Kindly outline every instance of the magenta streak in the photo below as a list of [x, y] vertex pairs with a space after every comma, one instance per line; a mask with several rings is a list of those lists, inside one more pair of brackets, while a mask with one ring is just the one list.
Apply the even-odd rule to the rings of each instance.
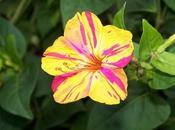
[[71, 41], [67, 39], [67, 41], [73, 48], [74, 49], [78, 52], [78, 53], [83, 54], [85, 53], [83, 49], [81, 49], [77, 46]]
[[132, 59], [132, 55], [130, 55], [130, 56], [122, 58], [122, 59], [116, 62], [110, 63], [109, 64], [116, 66], [120, 68], [122, 68], [126, 66], [131, 60]]
[[120, 89], [126, 93], [126, 91], [124, 85], [120, 79], [113, 73], [114, 72], [109, 69], [103, 67], [100, 69], [101, 71], [105, 76], [112, 84], [115, 83], [119, 86]]
[[44, 55], [45, 56], [49, 56], [60, 59], [64, 59], [75, 60], [82, 60], [80, 59], [74, 58], [66, 56], [65, 55], [54, 52], [51, 52]]
[[85, 31], [84, 27], [82, 23], [80, 23], [80, 29], [83, 41], [84, 45], [88, 44], [87, 43], [86, 40]]
[[119, 50], [117, 51], [112, 52], [109, 56], [108, 54], [108, 57], [113, 56], [123, 51], [121, 50]]
[[88, 21], [89, 25], [91, 29], [92, 35], [93, 35], [94, 47], [96, 47], [97, 41], [96, 37], [94, 24], [93, 21], [91, 12], [87, 11], [86, 10], [85, 14]]
[[51, 87], [53, 92], [55, 92], [60, 84], [64, 82], [67, 78], [71, 77], [77, 73], [75, 72], [69, 72], [71, 73], [67, 73], [54, 77], [54, 79], [53, 79]]
[[[78, 19], [80, 24], [80, 30], [83, 42], [84, 46], [85, 45], [87, 44], [86, 39], [85, 30], [83, 25], [82, 22], [81, 22], [79, 17], [77, 16]], [[82, 47], [83, 47], [83, 46], [82, 45]]]
[[114, 51], [117, 51], [122, 49], [129, 48], [129, 44], [127, 44], [125, 45], [115, 49]]
[[[67, 86], [71, 88], [70, 91], [67, 94], [63, 100], [61, 101], [64, 102], [67, 99], [70, 98], [74, 90], [77, 89], [77, 87], [79, 87], [83, 83], [87, 75], [79, 83], [73, 86]], [[72, 87], [72, 88], [71, 87]]]
[[121, 52], [122, 49], [125, 49], [129, 47], [129, 44], [119, 47], [119, 45], [115, 44], [117, 45], [115, 45], [108, 49], [103, 51], [103, 55], [110, 56], [112, 56], [118, 54], [120, 52]]
[[90, 76], [89, 81], [84, 92], [85, 97], [88, 93], [89, 93], [92, 82], [93, 76]]
[[81, 48], [81, 49], [78, 47], [71, 41], [67, 39], [68, 45], [69, 43], [71, 47], [72, 45], [73, 49], [74, 49], [79, 53], [82, 55], [87, 56], [88, 56], [89, 52], [90, 53], [88, 49], [86, 48]]
[[120, 45], [116, 44], [114, 45], [108, 49], [107, 49], [103, 51], [103, 55], [107, 55], [111, 53], [115, 48], [120, 47], [118, 46]]
[[78, 16], [78, 18], [80, 25], [80, 30], [82, 38], [84, 45], [87, 45], [86, 37], [85, 32], [84, 26], [83, 25], [79, 18]]

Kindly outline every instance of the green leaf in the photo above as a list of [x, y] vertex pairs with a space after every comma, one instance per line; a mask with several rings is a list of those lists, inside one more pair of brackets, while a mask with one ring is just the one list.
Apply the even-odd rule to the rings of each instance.
[[156, 95], [145, 94], [136, 98], [118, 110], [117, 111], [117, 106], [113, 106], [113, 107], [99, 105], [95, 106], [91, 113], [89, 120], [88, 129], [89, 130], [108, 130], [106, 129], [113, 130], [148, 130], [153, 129], [165, 122], [169, 116], [170, 112], [170, 106], [163, 99]]
[[[15, 47], [17, 51], [16, 50], [16, 54], [17, 54], [19, 58], [22, 58], [24, 55], [26, 51], [26, 42], [23, 36], [17, 28], [16, 28], [10, 23], [6, 20], [0, 17], [0, 31], [1, 39], [4, 38], [4, 41], [6, 41], [5, 39], [10, 37], [8, 45], [9, 44], [10, 44], [14, 47]], [[11, 39], [12, 41], [11, 43], [10, 41]]]
[[167, 6], [173, 10], [174, 12], [175, 10], [175, 1], [173, 0], [163, 0], [167, 5]]
[[29, 121], [25, 119], [11, 114], [5, 111], [1, 108], [0, 109], [0, 129], [3, 130], [22, 130], [22, 128], [24, 128], [29, 122]]
[[40, 97], [51, 94], [52, 92], [51, 91], [51, 87], [52, 77], [44, 72], [43, 73], [43, 69], [42, 71], [40, 67], [39, 72], [38, 80], [36, 85], [35, 94], [34, 92], [35, 97]]
[[91, 11], [96, 14], [98, 15], [99, 14], [103, 12], [108, 9], [108, 8], [112, 6], [112, 4], [116, 1], [114, 0], [74, 0], [74, 2], [71, 1], [73, 0], [61, 0], [60, 2], [62, 18], [63, 23], [65, 26], [66, 21], [75, 15], [76, 12], [79, 11], [81, 12], [87, 10]]
[[151, 88], [156, 89], [166, 89], [172, 87], [174, 84], [175, 86], [175, 76], [170, 75], [159, 71], [154, 71], [152, 77], [153, 77], [152, 80], [149, 81], [149, 84]]
[[140, 45], [139, 44], [134, 42], [133, 45], [134, 43], [134, 57], [138, 59], [139, 57], [139, 51]]
[[73, 122], [72, 126], [70, 130], [86, 130], [88, 121], [89, 114], [87, 111], [86, 113], [84, 112], [80, 114], [76, 117], [77, 118], [73, 120]]
[[156, 57], [152, 59], [151, 62], [152, 65], [159, 70], [168, 74], [173, 75], [175, 76], [175, 54], [167, 52], [164, 52], [160, 54], [156, 54], [155, 56]]
[[126, 27], [134, 33], [135, 33], [137, 34], [133, 36], [137, 37], [136, 35], [140, 35], [139, 34], [141, 30], [140, 29], [141, 23], [143, 18], [149, 18], [148, 16], [152, 15], [150, 14], [152, 13], [156, 13], [157, 11], [156, 0], [128, 0], [126, 1], [125, 16], [125, 23]]
[[59, 8], [59, 1], [56, 1], [48, 5], [46, 2], [43, 2], [40, 7], [38, 12], [36, 22], [37, 20], [37, 27], [42, 37], [43, 37], [53, 28], [57, 25], [60, 19], [60, 12], [58, 6]]
[[172, 52], [171, 53], [175, 54], [175, 44], [171, 46], [168, 50], [168, 52]]
[[21, 128], [19, 128], [11, 124], [10, 124], [7, 122], [1, 119], [1, 116], [0, 119], [0, 129], [3, 130], [21, 130]]
[[174, 31], [175, 25], [175, 21], [174, 23], [175, 19], [174, 12], [171, 10], [167, 9], [166, 12], [166, 14], [163, 18], [163, 22], [161, 26], [160, 27], [160, 31], [167, 37], [175, 33], [175, 29]]
[[125, 4], [124, 4], [122, 8], [115, 14], [113, 21], [113, 25], [114, 25], [120, 28], [125, 29], [126, 29], [124, 20], [124, 16]]
[[4, 0], [6, 1], [1, 0], [0, 3], [0, 13], [5, 14], [9, 17], [11, 17], [12, 13], [15, 13], [13, 12], [17, 10], [16, 9], [19, 4], [19, 2], [15, 0], [14, 1], [8, 0]]
[[175, 91], [175, 86], [172, 87], [163, 91], [169, 98], [174, 99], [175, 99], [175, 93], [174, 95]]
[[18, 54], [18, 51], [16, 47], [17, 43], [16, 42], [15, 36], [12, 34], [10, 34], [6, 36], [6, 41], [5, 48], [6, 52], [11, 58], [11, 59], [13, 62], [18, 64], [22, 64], [22, 60], [21, 62], [20, 58]]
[[33, 117], [33, 115], [30, 106], [30, 102], [31, 96], [35, 87], [37, 79], [38, 73], [38, 67], [35, 62], [32, 62], [31, 62], [30, 58], [34, 60], [33, 61], [37, 60], [33, 57], [31, 56], [29, 57], [27, 57], [28, 62], [26, 64], [26, 68], [23, 73], [22, 73], [19, 75], [17, 75], [9, 80], [4, 85], [0, 90], [0, 106], [7, 111], [14, 114], [28, 119], [32, 119]]
[[127, 9], [128, 11], [133, 13], [134, 12], [143, 12], [141, 11], [148, 12], [152, 12], [152, 13], [157, 11], [156, 5], [156, 1], [154, 0], [141, 0], [143, 1], [137, 0], [128, 0], [126, 3]]
[[175, 130], [175, 124], [172, 118], [172, 121], [168, 122], [165, 127], [164, 125], [162, 128], [163, 129], [156, 129], [159, 130]]
[[156, 51], [156, 50], [164, 41], [160, 33], [145, 20], [143, 20], [143, 31], [140, 42], [139, 58], [140, 61], [145, 61], [149, 60], [149, 59], [151, 56], [152, 52]]
[[74, 103], [63, 105], [56, 103], [52, 97], [48, 96], [44, 101], [42, 105], [41, 112], [42, 113], [41, 117], [38, 121], [37, 127], [41, 126], [45, 126], [43, 127], [48, 128], [56, 126], [61, 124], [65, 122], [66, 121], [76, 113], [79, 112], [84, 111], [84, 107], [81, 101]]

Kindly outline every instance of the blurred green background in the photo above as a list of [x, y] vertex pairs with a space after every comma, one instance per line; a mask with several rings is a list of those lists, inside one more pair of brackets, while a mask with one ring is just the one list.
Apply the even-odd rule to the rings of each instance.
[[[175, 33], [175, 0], [86, 0], [0, 0], [0, 130], [175, 130], [175, 56], [175, 44], [165, 50], [168, 55], [165, 59], [163, 65], [156, 61], [151, 63], [146, 60], [142, 60], [146, 54], [150, 55], [155, 48], [171, 35]], [[41, 70], [41, 65], [40, 60], [45, 49], [52, 44], [55, 39], [63, 34], [64, 28], [66, 21], [72, 17], [78, 11], [83, 11], [88, 9], [98, 15], [104, 25], [113, 24], [121, 28], [125, 28], [129, 30], [133, 33], [133, 39], [135, 47], [134, 60], [130, 63], [126, 69], [129, 81], [129, 94], [127, 100], [118, 105], [109, 106], [97, 103], [87, 98], [77, 102], [65, 105], [61, 105], [54, 102], [50, 86], [53, 78]], [[162, 65], [161, 67], [157, 65]]]

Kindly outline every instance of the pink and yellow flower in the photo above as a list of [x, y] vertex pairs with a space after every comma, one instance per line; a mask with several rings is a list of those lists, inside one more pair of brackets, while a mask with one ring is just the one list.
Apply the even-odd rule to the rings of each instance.
[[116, 104], [120, 103], [120, 100], [124, 100], [127, 95], [127, 78], [123, 68], [129, 63], [132, 58], [133, 48], [132, 35], [129, 31], [121, 29], [111, 25], [103, 26], [101, 22], [98, 17], [94, 14], [90, 12], [86, 11], [81, 14], [77, 13], [72, 19], [68, 21], [65, 28], [64, 35], [55, 40], [52, 46], [48, 47], [44, 53], [44, 57], [42, 59], [42, 69], [51, 75], [55, 76], [52, 83], [52, 89], [54, 93], [54, 97], [55, 101], [62, 104], [76, 101], [80, 99], [88, 96], [92, 99], [98, 102], [108, 104]]

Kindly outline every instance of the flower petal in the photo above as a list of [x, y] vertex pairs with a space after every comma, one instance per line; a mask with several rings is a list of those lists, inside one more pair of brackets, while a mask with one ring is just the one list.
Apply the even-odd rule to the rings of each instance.
[[97, 55], [100, 55], [100, 57], [103, 57], [103, 63], [106, 64], [117, 66], [117, 67], [122, 68], [126, 66], [132, 58], [133, 48], [132, 38], [132, 34], [128, 31], [121, 29], [120, 29], [116, 27], [111, 25], [108, 25], [103, 27], [101, 42], [99, 43], [96, 51]]
[[47, 48], [45, 52], [44, 53], [44, 57], [42, 59], [42, 69], [51, 75], [58, 75], [72, 71], [76, 71], [82, 63], [86, 61], [85, 57], [84, 57], [80, 55], [67, 44], [63, 37], [59, 37], [54, 43], [51, 47]]
[[58, 78], [59, 81], [54, 81], [56, 85], [53, 86], [59, 86], [56, 89], [54, 88], [55, 89], [54, 98], [56, 102], [63, 104], [76, 101], [87, 96], [88, 96], [89, 91], [92, 80], [92, 73], [87, 71], [84, 71], [80, 72], [75, 75], [74, 74], [70, 76], [65, 78], [64, 81]]
[[127, 78], [123, 70], [122, 69], [118, 69], [112, 70], [105, 68], [101, 68], [101, 70], [100, 72], [96, 72], [93, 77], [93, 80], [89, 94], [90, 98], [91, 98], [96, 101], [101, 103], [110, 104], [108, 105], [116, 104], [120, 103], [120, 99], [123, 100], [126, 98], [127, 94], [127, 89], [126, 91], [127, 85]]
[[82, 48], [81, 49], [84, 53], [91, 52], [92, 54], [93, 49], [96, 47], [102, 27], [101, 21], [100, 21], [96, 15], [90, 12], [86, 11], [87, 12], [83, 12], [82, 15], [80, 13], [76, 13], [76, 14], [72, 19], [67, 22], [64, 33], [64, 37], [72, 44], [78, 48]]
[[59, 75], [55, 77], [54, 78], [52, 82], [52, 91], [55, 92], [60, 84], [64, 82], [67, 78], [74, 76], [74, 75], [78, 73], [76, 72], [71, 72], [67, 73], [64, 74], [60, 75]]

